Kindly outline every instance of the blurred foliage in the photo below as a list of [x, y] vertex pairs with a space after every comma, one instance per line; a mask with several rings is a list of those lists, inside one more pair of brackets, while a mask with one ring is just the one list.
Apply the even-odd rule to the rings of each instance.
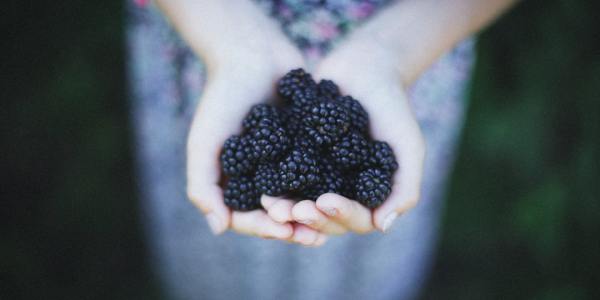
[[[451, 182], [438, 255], [431, 280], [424, 291], [423, 299], [600, 299], [597, 284], [600, 280], [599, 156], [600, 118], [600, 30], [599, 5], [593, 1], [553, 1], [531, 0], [522, 3], [480, 36], [477, 61], [471, 93], [471, 105], [454, 176]], [[139, 220], [132, 165], [124, 67], [122, 1], [38, 1], [34, 3], [8, 0], [0, 22], [4, 31], [2, 72], [9, 85], [0, 90], [4, 104], [0, 114], [2, 153], [0, 167], [2, 171], [0, 265], [0, 299], [159, 299], [160, 293], [148, 267]]]
[[2, 155], [0, 162], [2, 173], [0, 196], [2, 200], [0, 254], [0, 299], [149, 299], [158, 292], [146, 264], [138, 218], [135, 184], [133, 180], [124, 67], [123, 1], [9, 1], [3, 5], [2, 27], [4, 31], [2, 68], [4, 81], [11, 84], [1, 89], [3, 104], [0, 112]]
[[481, 35], [478, 44], [478, 57], [470, 98], [471, 104], [459, 156], [450, 187], [439, 252], [432, 279], [424, 293], [426, 299], [599, 299], [600, 235], [600, 188], [600, 146], [600, 20], [596, 13], [600, 7], [593, 1], [525, 1]]

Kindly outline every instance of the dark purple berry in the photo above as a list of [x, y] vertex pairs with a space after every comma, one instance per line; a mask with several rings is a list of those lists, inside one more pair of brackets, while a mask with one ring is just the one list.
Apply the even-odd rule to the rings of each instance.
[[382, 204], [391, 192], [391, 176], [388, 172], [378, 169], [366, 169], [358, 174], [356, 185], [356, 200], [368, 208], [374, 208]]
[[277, 108], [273, 106], [266, 104], [258, 104], [254, 105], [243, 121], [243, 127], [247, 130], [251, 130], [257, 127], [261, 122], [261, 121], [266, 119], [271, 120], [276, 123], [283, 123], [283, 120], [281, 114]]
[[255, 174], [254, 180], [256, 188], [260, 194], [263, 194], [271, 196], [281, 196], [283, 193], [282, 184], [279, 173], [278, 166], [272, 163], [267, 164], [259, 165]]
[[344, 177], [341, 171], [335, 167], [332, 163], [325, 159], [319, 159], [319, 170], [320, 180], [311, 186], [307, 187], [302, 193], [303, 198], [312, 200], [316, 200], [320, 195], [327, 193], [334, 193], [342, 195], [342, 192], [345, 191], [345, 184]]
[[369, 119], [368, 114], [357, 100], [350, 96], [341, 96], [336, 98], [338, 103], [340, 103], [348, 112], [349, 117], [350, 121], [350, 126], [352, 130], [364, 133], [368, 133], [368, 125]]
[[362, 135], [355, 132], [352, 132], [343, 137], [331, 146], [331, 157], [338, 167], [345, 170], [356, 168], [365, 162], [369, 154], [369, 145], [366, 139]]
[[290, 142], [285, 129], [280, 123], [267, 119], [262, 119], [257, 126], [248, 133], [252, 156], [257, 158], [260, 161], [272, 161], [282, 156], [289, 147]]
[[279, 173], [284, 191], [289, 192], [297, 191], [313, 184], [319, 180], [319, 170], [317, 166], [316, 157], [313, 150], [300, 147], [295, 147], [279, 164]]
[[374, 141], [369, 148], [369, 154], [368, 159], [366, 165], [371, 168], [378, 168], [392, 174], [397, 170], [398, 166], [394, 153], [388, 143], [380, 141]]
[[254, 167], [254, 158], [252, 154], [252, 149], [248, 137], [232, 136], [226, 140], [223, 147], [220, 158], [221, 166], [223, 173], [229, 176], [235, 176], [250, 172]]
[[316, 88], [316, 84], [313, 79], [311, 75], [300, 68], [292, 70], [282, 77], [278, 82], [278, 86], [277, 91], [280, 96], [291, 101], [292, 95], [298, 92], [303, 92], [307, 90], [313, 90]]
[[224, 190], [224, 201], [225, 205], [236, 211], [247, 211], [261, 208], [260, 199], [260, 195], [255, 187], [251, 176], [244, 175], [236, 177], [230, 177]]
[[309, 112], [303, 120], [305, 134], [319, 145], [328, 145], [338, 140], [343, 134], [347, 132], [350, 125], [350, 122], [347, 110], [342, 106], [334, 102], [326, 101], [328, 102], [320, 102], [312, 106]]

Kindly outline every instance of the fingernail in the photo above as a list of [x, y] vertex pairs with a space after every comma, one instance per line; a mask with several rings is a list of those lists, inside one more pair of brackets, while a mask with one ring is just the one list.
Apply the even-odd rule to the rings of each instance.
[[396, 212], [392, 212], [385, 217], [383, 224], [383, 229], [382, 227], [383, 232], [387, 232], [387, 231], [391, 226], [394, 221], [398, 216], [398, 213]]
[[221, 233], [222, 229], [222, 222], [218, 216], [214, 213], [208, 213], [210, 214], [206, 215], [207, 222], [212, 232], [212, 233], [216, 235]]
[[302, 219], [304, 220], [297, 220], [296, 222], [307, 225], [310, 225], [314, 223], [314, 221], [312, 220]]
[[337, 215], [337, 209], [329, 207], [323, 207], [319, 209], [323, 211], [324, 212], [329, 216], [333, 217]]

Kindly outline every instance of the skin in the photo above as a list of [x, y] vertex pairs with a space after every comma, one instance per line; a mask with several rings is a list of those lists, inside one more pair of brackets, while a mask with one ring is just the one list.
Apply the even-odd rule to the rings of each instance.
[[293, 68], [306, 67], [302, 55], [281, 32], [278, 25], [248, 0], [158, 0], [158, 4], [191, 47], [207, 64], [208, 80], [188, 137], [187, 190], [189, 198], [206, 216], [207, 222], [214, 233], [219, 234], [228, 229], [244, 234], [270, 239], [277, 239], [307, 246], [319, 246], [325, 243], [328, 235], [339, 235], [350, 231], [361, 234], [376, 230], [387, 231], [397, 217], [413, 208], [418, 202], [423, 172], [423, 163], [426, 157], [425, 143], [404, 90], [440, 55], [493, 20], [514, 2], [510, 0], [464, 0], [442, 1], [438, 0], [402, 1], [390, 6], [353, 32], [344, 42], [318, 64], [314, 72], [315, 79], [332, 79], [339, 85], [343, 92], [359, 99], [370, 116], [372, 137], [388, 142], [395, 154], [400, 166], [393, 179], [392, 193], [381, 207], [371, 210], [354, 201], [335, 194], [324, 194], [315, 202], [307, 200], [296, 202], [287, 199], [264, 196], [260, 199], [265, 210], [246, 212], [233, 212], [224, 205], [222, 190], [219, 186], [219, 155], [221, 147], [226, 138], [240, 131], [240, 122], [252, 105], [262, 102], [272, 96], [276, 80]]

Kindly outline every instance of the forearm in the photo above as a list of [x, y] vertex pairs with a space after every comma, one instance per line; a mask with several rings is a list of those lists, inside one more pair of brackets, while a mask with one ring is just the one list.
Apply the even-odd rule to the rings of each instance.
[[492, 21], [517, 0], [406, 0], [395, 4], [389, 7], [363, 26], [357, 33], [358, 39], [368, 39], [377, 46], [392, 51], [396, 61], [392, 62], [398, 67], [403, 83], [409, 84], [414, 80], [434, 61], [442, 54], [452, 48], [456, 43], [474, 33]]
[[236, 57], [239, 53], [232, 45], [239, 45], [242, 40], [245, 49], [253, 49], [258, 52], [265, 51], [265, 39], [274, 34], [272, 22], [267, 16], [263, 14], [255, 4], [248, 0], [229, 0], [225, 1], [219, 0], [156, 0], [158, 5], [191, 48], [199, 55], [201, 55], [210, 68], [212, 64], [219, 62], [236, 61]]

